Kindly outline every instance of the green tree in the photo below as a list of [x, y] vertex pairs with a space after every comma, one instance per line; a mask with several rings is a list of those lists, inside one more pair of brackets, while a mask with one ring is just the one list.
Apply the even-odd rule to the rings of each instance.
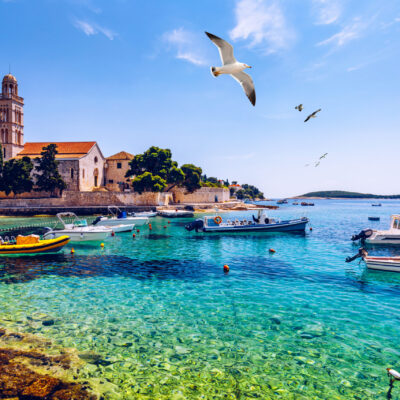
[[202, 169], [192, 164], [185, 164], [181, 166], [181, 170], [183, 171], [185, 177], [182, 186], [185, 187], [188, 192], [191, 193], [200, 188], [201, 188], [201, 181]]
[[12, 159], [4, 163], [3, 167], [2, 176], [2, 189], [8, 196], [12, 191], [14, 195], [21, 193], [28, 192], [32, 191], [33, 183], [31, 176], [31, 174], [33, 167], [33, 163], [29, 157], [24, 157], [21, 159]]
[[157, 192], [161, 192], [166, 188], [167, 184], [166, 180], [161, 178], [159, 175], [154, 175], [150, 172], [144, 172], [143, 174], [136, 176], [132, 182], [132, 186], [134, 190], [140, 194], [147, 191]]
[[173, 184], [179, 182], [179, 172], [178, 163], [172, 160], [171, 149], [162, 149], [156, 146], [152, 146], [142, 154], [137, 154], [129, 163], [130, 168], [126, 173], [125, 177], [133, 176], [137, 176], [141, 175], [145, 172], [149, 172], [155, 176], [159, 176], [166, 181]]
[[40, 158], [36, 158], [37, 165], [36, 168], [37, 173], [34, 174], [36, 181], [37, 191], [43, 191], [50, 192], [54, 197], [57, 189], [61, 192], [66, 188], [66, 184], [62, 178], [58, 170], [58, 162], [56, 159], [56, 154], [58, 154], [57, 148], [57, 144], [49, 144], [47, 147], [43, 147]]
[[246, 198], [250, 199], [254, 199], [258, 198], [263, 199], [264, 197], [263, 193], [256, 187], [252, 185], [244, 184], [243, 184], [241, 189], [236, 192], [236, 195], [237, 199], [246, 199]]

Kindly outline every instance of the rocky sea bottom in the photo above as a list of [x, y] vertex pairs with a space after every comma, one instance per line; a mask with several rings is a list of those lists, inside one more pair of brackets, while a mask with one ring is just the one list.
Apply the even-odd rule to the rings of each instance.
[[[154, 219], [152, 233], [143, 228], [134, 240], [130, 234], [117, 235], [106, 242], [103, 250], [99, 245], [75, 247], [75, 254], [69, 254], [68, 247], [64, 254], [6, 259], [0, 266], [0, 326], [50, 339], [62, 348], [73, 348], [82, 363], [76, 373], [76, 381], [87, 384], [93, 391], [109, 399], [365, 399], [386, 398], [390, 386], [385, 367], [399, 368], [400, 312], [397, 305], [400, 295], [400, 277], [395, 274], [365, 272], [364, 266], [344, 264], [344, 258], [358, 250], [347, 240], [363, 223], [369, 211], [361, 205], [357, 214], [349, 207], [337, 204], [331, 215], [322, 207], [314, 211], [313, 231], [303, 235], [196, 235], [182, 230], [185, 221], [175, 220], [165, 229], [165, 220]], [[395, 383], [391, 396], [400, 399], [400, 388]], [[228, 275], [221, 270], [224, 264], [231, 266]], [[275, 248], [276, 254], [269, 253], [268, 248]]]

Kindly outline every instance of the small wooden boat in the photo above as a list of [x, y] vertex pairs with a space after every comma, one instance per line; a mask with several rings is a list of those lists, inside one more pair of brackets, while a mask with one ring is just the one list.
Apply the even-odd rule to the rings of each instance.
[[373, 221], [380, 221], [380, 217], [368, 217], [368, 220]]
[[22, 236], [18, 235], [15, 241], [10, 241], [4, 242], [1, 237], [0, 251], [0, 255], [11, 255], [16, 254], [20, 255], [25, 254], [32, 254], [36, 255], [38, 254], [58, 252], [60, 250], [68, 243], [70, 239], [69, 236], [62, 236], [58, 238], [54, 239], [40, 240], [38, 235]]
[[378, 204], [372, 204], [373, 207], [380, 207], [383, 205], [380, 203], [376, 203]]
[[178, 218], [193, 217], [195, 212], [186, 210], [181, 210], [175, 209], [177, 210], [159, 210], [158, 213], [159, 216], [169, 218]]
[[396, 272], [400, 272], [400, 257], [376, 257], [368, 256], [368, 255], [363, 257], [368, 269], [372, 269], [376, 270]]

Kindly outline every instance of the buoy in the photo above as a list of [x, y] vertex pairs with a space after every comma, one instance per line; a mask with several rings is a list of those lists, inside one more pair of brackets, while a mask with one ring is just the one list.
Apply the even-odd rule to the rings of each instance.
[[312, 229], [314, 228], [310, 227], [310, 231], [314, 230]]
[[104, 243], [101, 243], [100, 246], [102, 248], [104, 248]]
[[71, 248], [71, 254], [74, 254], [75, 252], [74, 248]]
[[393, 369], [389, 368], [387, 368], [387, 371], [388, 375], [392, 376], [395, 380], [400, 380], [400, 373], [397, 371]]
[[137, 233], [141, 232], [139, 231], [141, 230], [137, 229]]
[[164, 228], [167, 228], [166, 224], [165, 226], [164, 224]]
[[269, 251], [271, 253], [275, 253], [276, 251], [272, 248], [270, 248]]
[[136, 236], [136, 234], [134, 232], [132, 236], [134, 239]]
[[114, 237], [115, 236], [115, 232], [113, 231], [112, 230], [111, 236]]
[[151, 227], [152, 229], [152, 224], [151, 223], [148, 224], [150, 229]]
[[168, 225], [169, 224], [172, 222], [168, 221]]
[[223, 268], [224, 272], [229, 272], [230, 269], [228, 265], [224, 265]]

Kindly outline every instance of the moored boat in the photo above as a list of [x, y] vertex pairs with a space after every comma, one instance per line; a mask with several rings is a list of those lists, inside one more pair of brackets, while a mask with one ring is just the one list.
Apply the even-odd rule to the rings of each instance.
[[24, 236], [18, 235], [15, 241], [4, 241], [1, 237], [0, 251], [0, 255], [7, 255], [7, 256], [16, 254], [21, 255], [28, 254], [35, 255], [47, 253], [54, 253], [60, 251], [70, 240], [69, 236], [61, 236], [54, 239], [50, 239], [40, 240], [39, 236], [35, 235]]
[[[113, 229], [102, 226], [88, 226], [86, 220], [79, 220], [75, 214], [71, 212], [67, 212], [63, 213], [58, 213], [57, 216], [58, 220], [62, 223], [63, 229], [51, 229], [43, 235], [43, 239], [51, 239], [60, 238], [61, 236], [68, 235], [71, 242], [101, 241], [105, 239], [111, 235]], [[71, 222], [67, 223], [70, 218]]]
[[158, 211], [158, 215], [168, 218], [176, 218], [181, 217], [179, 218], [189, 217], [193, 217], [195, 212], [186, 210], [181, 210], [175, 209], [177, 210], [160, 210]]
[[298, 232], [305, 231], [306, 224], [309, 222], [309, 218], [303, 217], [298, 219], [286, 220], [282, 221], [277, 219], [269, 218], [264, 210], [259, 210], [256, 218], [253, 214], [252, 220], [240, 220], [236, 219], [223, 221], [221, 216], [212, 217], [208, 216], [203, 219], [198, 219], [190, 223], [185, 226], [186, 230], [191, 231], [193, 230], [205, 232]]
[[137, 217], [139, 216], [127, 216], [126, 211], [122, 211], [116, 206], [108, 206], [108, 210], [109, 216], [99, 216], [93, 221], [92, 225], [97, 226], [103, 226], [112, 227], [116, 225], [128, 225], [133, 224], [136, 226], [141, 226], [149, 223], [148, 217], [143, 216]]
[[400, 245], [400, 215], [391, 215], [391, 222], [389, 230], [382, 230], [366, 229], [362, 230], [359, 234], [352, 236], [351, 240], [354, 241], [360, 240], [362, 244], [387, 245]]
[[396, 272], [400, 272], [400, 257], [398, 256], [395, 257], [369, 256], [367, 251], [363, 248], [360, 248], [358, 253], [355, 256], [346, 258], [346, 262], [350, 262], [360, 257], [365, 262], [368, 269], [384, 271]]

